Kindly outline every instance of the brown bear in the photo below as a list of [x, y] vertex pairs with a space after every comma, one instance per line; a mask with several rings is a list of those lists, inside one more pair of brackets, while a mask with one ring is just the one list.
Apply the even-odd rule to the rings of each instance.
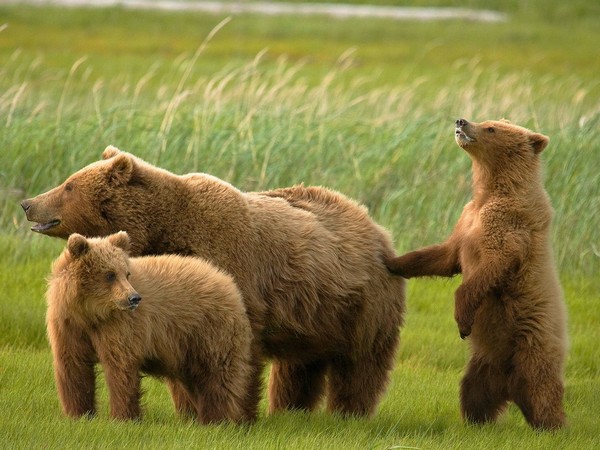
[[562, 405], [563, 391], [563, 368], [567, 350], [566, 311], [552, 252], [550, 231], [552, 214], [550, 202], [542, 184], [540, 154], [550, 141], [547, 137], [504, 120], [475, 123], [462, 119], [456, 121], [455, 141], [472, 157], [473, 199], [466, 205], [458, 222], [451, 235], [444, 243], [423, 248], [392, 259], [387, 263], [390, 270], [406, 278], [425, 276], [452, 276], [462, 272], [462, 282], [455, 294], [455, 316], [462, 338], [470, 336], [472, 356], [461, 386], [461, 414], [467, 421], [481, 423], [495, 420], [510, 400], [515, 401], [532, 427], [543, 429], [555, 429], [566, 423]]
[[136, 419], [140, 417], [140, 372], [165, 379], [172, 391], [175, 407], [179, 413], [194, 417], [201, 423], [254, 421], [255, 417], [246, 415], [245, 403], [252, 370], [250, 358], [252, 333], [240, 293], [232, 278], [202, 259], [170, 255], [128, 258], [129, 238], [124, 231], [104, 238], [87, 239], [79, 234], [71, 234], [65, 250], [54, 263], [47, 293], [47, 328], [54, 359], [55, 378], [63, 410], [69, 416], [95, 415], [95, 364], [101, 363], [109, 391], [111, 417], [117, 419]]
[[129, 233], [133, 256], [173, 253], [203, 257], [233, 275], [241, 290], [254, 335], [253, 346], [254, 373], [247, 408], [256, 410], [260, 394], [261, 373], [266, 358], [273, 358], [269, 388], [271, 412], [283, 409], [314, 409], [326, 393], [329, 410], [348, 415], [372, 415], [387, 384], [399, 338], [399, 329], [403, 320], [405, 280], [389, 273], [383, 261], [395, 255], [389, 234], [370, 218], [366, 208], [336, 192], [324, 188], [299, 186], [264, 192], [242, 192], [230, 184], [212, 176], [198, 173], [179, 176], [151, 165], [132, 155], [109, 146], [103, 153], [103, 159], [76, 172], [61, 185], [22, 204], [29, 220], [39, 223], [31, 229], [44, 234], [64, 238], [75, 232], [88, 236], [107, 235], [122, 229]]

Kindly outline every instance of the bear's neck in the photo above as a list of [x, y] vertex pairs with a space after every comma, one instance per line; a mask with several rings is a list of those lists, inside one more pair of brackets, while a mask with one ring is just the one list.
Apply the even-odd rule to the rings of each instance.
[[509, 167], [497, 169], [492, 169], [473, 159], [472, 171], [473, 177], [472, 182], [473, 200], [476, 205], [482, 205], [492, 198], [517, 198], [521, 201], [533, 198], [540, 193], [541, 187], [541, 171], [539, 166], [536, 162], [523, 166], [519, 166], [517, 170]]
[[181, 215], [185, 213], [189, 200], [185, 194], [185, 190], [180, 187], [181, 180], [174, 176], [170, 178], [164, 177], [157, 180], [152, 177], [144, 177], [142, 188], [130, 190], [132, 208], [136, 208], [128, 219], [129, 225], [126, 230], [131, 238], [131, 256], [138, 256], [168, 253], [175, 253], [188, 254], [189, 250], [180, 247], [177, 243], [179, 236], [177, 224], [182, 223]]
[[[237, 248], [241, 236], [247, 235], [249, 225], [245, 200], [238, 191], [228, 184], [208, 175], [180, 176], [170, 174], [162, 177], [149, 176], [142, 179], [142, 185], [132, 199], [138, 206], [139, 214], [129, 221], [134, 234], [127, 228], [132, 244], [132, 255], [137, 256], [171, 254], [202, 256], [221, 263], [227, 262], [229, 255], [238, 253]], [[231, 235], [231, 239], [222, 239], [223, 234]]]

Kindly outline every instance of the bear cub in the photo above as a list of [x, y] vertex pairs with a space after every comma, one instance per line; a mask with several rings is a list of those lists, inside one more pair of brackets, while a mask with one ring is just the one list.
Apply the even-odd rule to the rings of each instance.
[[251, 370], [250, 355], [251, 329], [239, 291], [232, 278], [201, 259], [173, 255], [133, 258], [128, 258], [129, 238], [124, 231], [102, 238], [89, 239], [77, 234], [70, 235], [66, 248], [53, 265], [47, 293], [47, 328], [54, 361], [55, 378], [63, 411], [71, 417], [95, 414], [95, 364], [102, 364], [109, 393], [111, 417], [115, 419], [140, 419], [141, 373], [164, 379], [170, 388], [176, 410], [183, 415], [195, 418], [201, 423], [254, 421], [255, 417], [248, 417], [244, 407]]
[[477, 423], [494, 421], [510, 400], [516, 403], [531, 426], [540, 429], [556, 429], [566, 424], [562, 401], [564, 388], [563, 371], [568, 343], [566, 329], [566, 311], [551, 248], [551, 230], [552, 208], [542, 183], [540, 154], [550, 141], [547, 137], [503, 120], [478, 123], [460, 119], [456, 121], [455, 141], [472, 158], [473, 198], [465, 207], [451, 235], [444, 243], [423, 248], [387, 261], [389, 270], [406, 278], [425, 276], [452, 276], [462, 272], [462, 282], [455, 294], [455, 316], [462, 339], [470, 335], [471, 358], [461, 384], [461, 410], [465, 420]]

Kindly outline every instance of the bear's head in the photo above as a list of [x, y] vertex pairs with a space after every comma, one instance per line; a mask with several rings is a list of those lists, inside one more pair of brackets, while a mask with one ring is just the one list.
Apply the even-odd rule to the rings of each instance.
[[512, 123], [504, 119], [497, 121], [492, 120], [479, 123], [468, 121], [464, 119], [458, 119], [455, 125], [455, 140], [460, 147], [467, 151], [473, 160], [493, 171], [501, 171], [505, 169], [512, 171], [519, 167], [528, 167], [538, 160], [538, 155], [545, 149], [549, 142], [548, 137]]
[[[104, 236], [124, 229], [122, 219], [120, 224], [112, 219], [127, 206], [127, 195], [122, 193], [132, 181], [137, 163], [134, 157], [109, 145], [103, 153], [103, 160], [87, 166], [72, 175], [60, 185], [47, 192], [21, 202], [23, 208], [29, 221], [38, 223], [30, 229], [36, 232], [65, 239], [74, 232], [88, 236]], [[135, 214], [130, 209], [129, 214]]]
[[129, 282], [129, 238], [126, 232], [119, 232], [103, 238], [87, 238], [78, 234], [71, 235], [68, 240], [67, 247], [53, 265], [52, 275], [49, 281], [48, 299], [49, 303], [69, 310], [72, 316], [88, 323], [96, 323], [105, 320], [116, 311], [125, 310], [135, 310], [142, 298]]

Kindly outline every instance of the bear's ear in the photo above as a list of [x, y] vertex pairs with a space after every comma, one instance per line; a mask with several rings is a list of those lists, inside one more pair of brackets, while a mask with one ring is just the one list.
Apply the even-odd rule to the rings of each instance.
[[511, 121], [507, 119], [503, 118], [498, 121], [509, 124], [511, 123]]
[[108, 145], [102, 154], [102, 159], [106, 160], [115, 156], [121, 152], [119, 149], [111, 145]]
[[110, 243], [115, 246], [127, 252], [129, 251], [130, 245], [130, 240], [128, 234], [124, 231], [119, 231], [119, 232], [111, 235], [107, 238]]
[[125, 185], [131, 179], [134, 167], [134, 162], [130, 155], [120, 152], [118, 155], [112, 158], [112, 163], [109, 169], [108, 178], [109, 183], [113, 185]]
[[529, 137], [529, 141], [535, 153], [538, 154], [545, 149], [549, 142], [549, 138], [543, 134], [537, 133], [531, 133]]
[[67, 248], [72, 256], [75, 258], [78, 258], [85, 254], [89, 249], [89, 244], [86, 238], [79, 234], [75, 233], [70, 235], [68, 239]]

